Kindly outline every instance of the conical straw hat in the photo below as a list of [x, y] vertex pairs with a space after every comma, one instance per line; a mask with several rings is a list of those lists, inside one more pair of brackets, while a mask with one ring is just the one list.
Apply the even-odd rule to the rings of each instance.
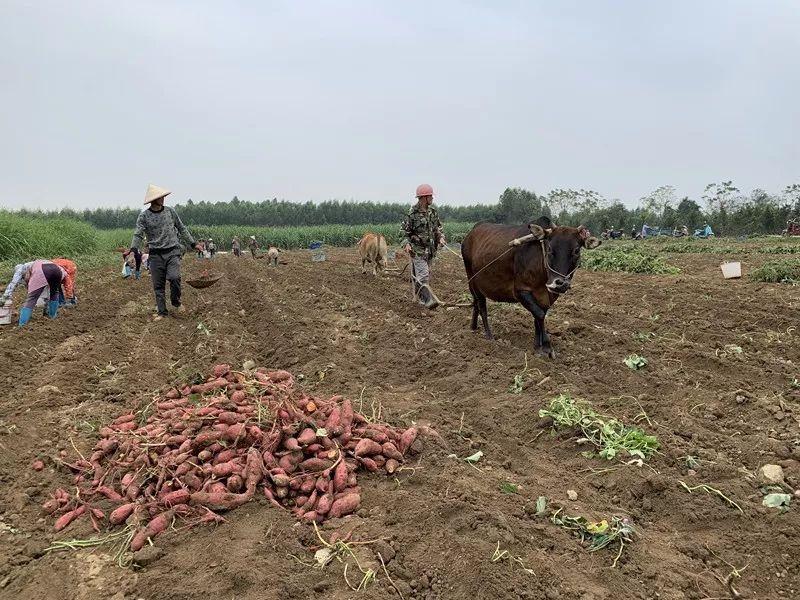
[[172, 192], [165, 189], [151, 184], [149, 184], [147, 190], [145, 199], [144, 204], [148, 204], [160, 198], [162, 198], [170, 194]]

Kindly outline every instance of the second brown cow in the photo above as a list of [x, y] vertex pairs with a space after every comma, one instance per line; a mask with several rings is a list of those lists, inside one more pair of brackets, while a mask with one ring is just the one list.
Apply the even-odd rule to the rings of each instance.
[[520, 303], [534, 316], [535, 336], [534, 346], [538, 353], [554, 358], [555, 354], [545, 327], [545, 316], [558, 297], [570, 289], [572, 278], [579, 265], [581, 250], [594, 248], [600, 245], [600, 241], [593, 237], [585, 227], [556, 227], [544, 216], [535, 223], [520, 226], [483, 223], [476, 225], [464, 239], [462, 245], [462, 255], [473, 300], [472, 329], [476, 331], [479, 314], [482, 320], [485, 336], [492, 340], [493, 335], [488, 322], [487, 299], [503, 302]]

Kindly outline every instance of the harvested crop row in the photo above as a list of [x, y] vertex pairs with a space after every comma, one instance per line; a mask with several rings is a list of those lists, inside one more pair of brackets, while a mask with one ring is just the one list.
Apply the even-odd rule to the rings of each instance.
[[296, 517], [313, 523], [347, 515], [358, 509], [362, 498], [356, 475], [360, 471], [394, 473], [412, 448], [419, 450], [418, 428], [398, 429], [385, 424], [373, 423], [354, 410], [350, 400], [337, 396], [327, 399], [312, 397], [294, 388], [294, 378], [288, 371], [232, 371], [228, 365], [216, 365], [205, 383], [173, 388], [140, 411], [123, 414], [102, 429], [92, 454], [70, 463], [60, 461], [74, 472], [75, 495], [58, 488], [43, 506], [46, 513], [59, 516], [55, 530], [61, 530], [77, 519], [88, 515], [96, 530], [106, 517], [111, 527], [127, 523], [136, 529], [130, 547], [134, 551], [168, 528], [175, 518], [188, 525], [220, 521], [219, 511], [234, 509], [261, 494], [274, 505], [291, 511]]

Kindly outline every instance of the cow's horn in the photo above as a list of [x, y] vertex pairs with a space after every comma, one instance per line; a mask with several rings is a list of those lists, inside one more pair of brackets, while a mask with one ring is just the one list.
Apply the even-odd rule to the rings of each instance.
[[544, 238], [546, 234], [545, 230], [539, 225], [534, 223], [529, 224], [529, 229], [536, 240], [540, 240]]
[[593, 236], [589, 236], [585, 241], [585, 247], [588, 249], [593, 249], [598, 247], [601, 243], [599, 239]]

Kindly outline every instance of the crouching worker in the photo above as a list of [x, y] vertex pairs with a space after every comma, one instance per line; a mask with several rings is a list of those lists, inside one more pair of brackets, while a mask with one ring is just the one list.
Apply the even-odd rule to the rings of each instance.
[[133, 270], [133, 275], [136, 280], [141, 279], [141, 268], [143, 255], [138, 248], [131, 248], [131, 249], [123, 253], [123, 266], [128, 265], [128, 278], [130, 275], [130, 270]]
[[151, 205], [139, 214], [131, 246], [131, 251], [138, 250], [145, 236], [148, 240], [149, 250], [148, 264], [152, 279], [157, 311], [156, 321], [168, 315], [165, 296], [166, 282], [170, 282], [170, 299], [172, 306], [182, 313], [185, 309], [181, 302], [181, 281], [180, 270], [183, 251], [178, 236], [185, 238], [193, 248], [199, 251], [199, 247], [173, 208], [164, 206], [164, 198], [172, 192], [150, 184], [147, 190], [145, 203]]
[[55, 258], [52, 262], [58, 265], [65, 271], [66, 275], [63, 285], [63, 293], [59, 292], [59, 302], [61, 306], [68, 307], [73, 307], [77, 305], [77, 301], [75, 293], [75, 283], [77, 272], [77, 267], [76, 263], [65, 258]]
[[47, 308], [47, 314], [52, 319], [56, 318], [58, 312], [59, 302], [58, 298], [60, 289], [67, 276], [66, 272], [59, 266], [48, 260], [38, 260], [17, 265], [11, 281], [6, 288], [0, 301], [0, 305], [10, 300], [17, 285], [24, 280], [27, 284], [28, 294], [19, 314], [19, 319], [18, 323], [20, 327], [26, 325], [30, 320], [34, 309], [38, 300], [45, 288], [49, 288], [49, 302]]

